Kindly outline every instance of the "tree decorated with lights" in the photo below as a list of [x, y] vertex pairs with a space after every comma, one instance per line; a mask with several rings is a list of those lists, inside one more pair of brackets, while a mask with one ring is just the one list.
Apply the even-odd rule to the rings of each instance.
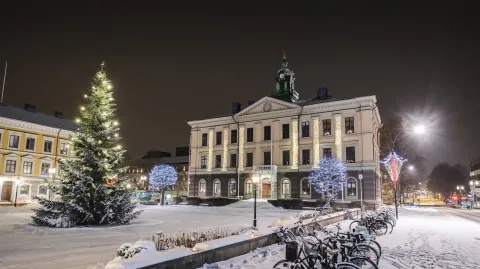
[[347, 170], [346, 166], [335, 158], [322, 158], [318, 163], [317, 167], [313, 168], [308, 178], [311, 185], [317, 193], [326, 193], [327, 200], [335, 199], [337, 192], [341, 191], [346, 181], [347, 174]]
[[176, 170], [172, 166], [166, 165], [157, 165], [150, 171], [149, 176], [149, 183], [150, 189], [157, 190], [161, 192], [161, 205], [165, 204], [164, 203], [164, 195], [165, 191], [168, 187], [173, 185], [177, 182], [178, 176]]
[[61, 184], [49, 186], [53, 192], [61, 196], [61, 201], [52, 201], [42, 198], [37, 198], [42, 207], [34, 210], [36, 214], [32, 217], [35, 224], [44, 226], [57, 227], [72, 227], [78, 225], [126, 224], [138, 217], [141, 211], [135, 211], [135, 204], [131, 202], [132, 190], [127, 187], [130, 179], [120, 176], [127, 169], [121, 165], [125, 151], [120, 146], [119, 124], [115, 117], [115, 106], [111, 82], [107, 77], [104, 63], [93, 78], [92, 86], [89, 94], [84, 96], [86, 100], [86, 105], [80, 107], [80, 117], [76, 119], [78, 130], [74, 135], [71, 142], [75, 153], [75, 158], [64, 159], [59, 162], [60, 170], [59, 178]]

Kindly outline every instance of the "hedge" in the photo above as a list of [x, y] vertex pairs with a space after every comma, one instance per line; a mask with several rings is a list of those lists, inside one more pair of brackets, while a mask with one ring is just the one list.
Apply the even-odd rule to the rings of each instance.
[[240, 201], [237, 199], [233, 199], [220, 197], [210, 198], [191, 197], [187, 197], [187, 204], [190, 205], [194, 205], [207, 204], [210, 206], [223, 206]]
[[302, 210], [304, 205], [304, 203], [302, 200], [298, 199], [280, 199], [276, 200], [268, 200], [269, 203], [276, 207], [281, 207], [285, 209], [291, 209]]

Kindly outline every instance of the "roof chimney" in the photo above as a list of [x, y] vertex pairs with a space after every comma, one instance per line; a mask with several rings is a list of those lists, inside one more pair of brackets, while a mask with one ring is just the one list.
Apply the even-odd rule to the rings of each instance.
[[59, 111], [54, 111], [54, 116], [58, 118], [63, 118], [63, 113]]
[[249, 106], [255, 103], [255, 101], [248, 101], [248, 106]]
[[24, 105], [25, 110], [31, 112], [35, 113], [36, 111], [36, 106], [32, 104], [25, 103], [25, 107]]
[[316, 98], [321, 100], [325, 100], [329, 98], [327, 97], [332, 97], [328, 95], [328, 88], [324, 87], [320, 88], [317, 89], [317, 94]]
[[237, 102], [233, 102], [232, 105], [232, 114], [235, 114], [241, 111], [241, 104]]

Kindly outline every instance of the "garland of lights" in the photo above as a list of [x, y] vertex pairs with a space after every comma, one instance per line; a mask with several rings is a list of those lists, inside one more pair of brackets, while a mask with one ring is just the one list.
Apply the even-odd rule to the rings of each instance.
[[399, 156], [394, 152], [391, 152], [384, 160], [380, 161], [385, 167], [395, 187], [398, 177], [398, 176], [404, 163], [408, 160]]

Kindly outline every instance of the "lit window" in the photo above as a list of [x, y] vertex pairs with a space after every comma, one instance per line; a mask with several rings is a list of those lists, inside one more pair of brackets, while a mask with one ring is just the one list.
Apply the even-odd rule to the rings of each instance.
[[19, 146], [19, 137], [20, 139], [19, 135], [10, 135], [9, 140], [9, 147], [12, 148], [18, 148]]
[[49, 172], [50, 164], [46, 163], [42, 163], [41, 166], [41, 175], [49, 175]]
[[345, 120], [345, 133], [348, 134], [353, 134], [355, 132], [354, 129], [354, 117], [346, 117]]
[[357, 195], [356, 190], [356, 181], [352, 179], [349, 179], [347, 182], [347, 196], [355, 196]]
[[30, 185], [24, 184], [20, 186], [20, 195], [25, 196], [29, 196], [30, 194]]
[[9, 173], [15, 173], [16, 171], [16, 161], [14, 160], [7, 160], [6, 163], [6, 172]]
[[26, 174], [32, 174], [33, 162], [24, 162], [23, 165], [23, 173]]
[[51, 153], [52, 151], [52, 141], [44, 141], [44, 147], [43, 151], [46, 152]]

